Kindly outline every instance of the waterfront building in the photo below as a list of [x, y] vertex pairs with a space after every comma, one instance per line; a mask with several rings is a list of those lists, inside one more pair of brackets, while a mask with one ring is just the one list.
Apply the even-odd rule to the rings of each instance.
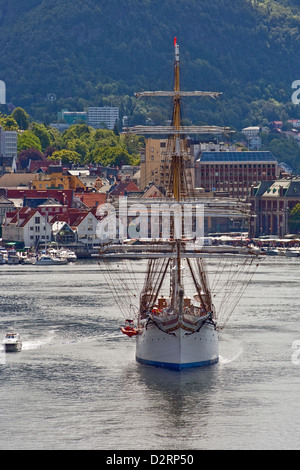
[[254, 217], [251, 220], [249, 234], [253, 237], [257, 237], [267, 235], [275, 235], [281, 238], [289, 233], [289, 215], [294, 206], [300, 202], [300, 178], [287, 178], [261, 182], [258, 186], [252, 187], [249, 199]]
[[[0, 196], [0, 228], [1, 226], [5, 220], [6, 214], [7, 212], [11, 212], [15, 207], [14, 202], [4, 196]], [[0, 231], [0, 237], [1, 235], [1, 229]]]
[[206, 191], [223, 192], [232, 197], [241, 198], [246, 198], [249, 194], [250, 189], [252, 185], [256, 185], [263, 181], [272, 181], [277, 177], [279, 172], [277, 161], [270, 151], [237, 151], [233, 152], [223, 151], [206, 151], [201, 153], [199, 158], [195, 161], [195, 183], [197, 188], [202, 188]]
[[97, 236], [97, 231], [98, 219], [96, 216], [96, 211], [89, 210], [69, 209], [66, 213], [54, 217], [50, 220], [51, 226], [55, 223], [54, 227], [56, 232], [58, 225], [65, 222], [76, 235], [76, 242], [81, 244], [87, 248], [91, 248], [95, 245], [99, 244], [100, 240]]
[[25, 247], [36, 247], [40, 243], [44, 244], [51, 241], [51, 226], [47, 220], [39, 210], [26, 207], [24, 207], [11, 212], [7, 212], [5, 221], [2, 225], [2, 237], [5, 242], [23, 242]]

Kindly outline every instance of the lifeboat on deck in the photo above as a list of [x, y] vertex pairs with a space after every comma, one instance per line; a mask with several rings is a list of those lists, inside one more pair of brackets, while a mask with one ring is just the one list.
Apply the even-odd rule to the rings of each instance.
[[125, 334], [130, 337], [138, 335], [138, 331], [134, 326], [133, 320], [131, 320], [127, 319], [126, 321], [125, 319], [125, 326], [121, 328], [122, 333]]

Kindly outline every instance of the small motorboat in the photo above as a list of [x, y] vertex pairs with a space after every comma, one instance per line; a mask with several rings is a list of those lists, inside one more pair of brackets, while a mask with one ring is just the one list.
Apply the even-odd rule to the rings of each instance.
[[135, 336], [139, 334], [139, 332], [134, 326], [133, 320], [126, 319], [125, 322], [125, 326], [121, 328], [122, 333], [125, 334], [130, 337]]
[[20, 262], [20, 260], [18, 255], [16, 251], [17, 250], [12, 249], [8, 251], [7, 262], [7, 264], [13, 265], [15, 264], [19, 264]]
[[43, 254], [35, 260], [34, 264], [37, 265], [63, 265], [68, 263], [68, 260], [64, 258], [58, 258], [50, 255], [44, 254]]
[[19, 334], [15, 332], [7, 332], [5, 336], [3, 343], [4, 348], [6, 353], [7, 352], [16, 352], [21, 351], [22, 347], [22, 341]]

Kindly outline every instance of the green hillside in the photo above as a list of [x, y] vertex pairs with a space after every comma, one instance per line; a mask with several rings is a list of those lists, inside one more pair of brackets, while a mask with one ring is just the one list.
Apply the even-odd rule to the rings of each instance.
[[[186, 103], [186, 113], [195, 124], [204, 122], [237, 127], [300, 116], [299, 106], [291, 104], [292, 82], [300, 78], [300, 32], [300, 4], [299, 0], [173, 0], [33, 0], [0, 0], [0, 78], [7, 84], [7, 101], [24, 108], [35, 120], [50, 122], [56, 119], [56, 112], [65, 107], [71, 110], [83, 110], [85, 106], [119, 105], [122, 115], [129, 115], [133, 122], [141, 123], [146, 119], [145, 102], [134, 100], [133, 92], [143, 89], [169, 89], [172, 85], [173, 37], [177, 36], [181, 54], [183, 88], [222, 91], [224, 96], [217, 102], [192, 100]], [[168, 117], [168, 103], [152, 101], [149, 116], [156, 124]], [[56, 94], [56, 101], [50, 102], [46, 100], [48, 93]]]

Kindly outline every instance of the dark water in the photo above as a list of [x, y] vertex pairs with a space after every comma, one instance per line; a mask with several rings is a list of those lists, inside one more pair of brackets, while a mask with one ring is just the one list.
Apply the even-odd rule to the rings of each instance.
[[[147, 449], [300, 449], [300, 365], [291, 346], [300, 340], [300, 259], [269, 258], [259, 268], [242, 301], [220, 336], [220, 364], [211, 367], [180, 372], [164, 370], [140, 365], [135, 362], [135, 342], [120, 333], [119, 328], [123, 321], [103, 272], [95, 261], [77, 263], [59, 267], [0, 266], [0, 327], [1, 341], [7, 329], [15, 328], [23, 337], [23, 349], [21, 353], [0, 355], [0, 449], [109, 449], [130, 450]], [[110, 279], [123, 296], [127, 275], [122, 264], [115, 262], [115, 277]], [[135, 281], [128, 286], [134, 291], [143, 279], [144, 261], [134, 262]]]

